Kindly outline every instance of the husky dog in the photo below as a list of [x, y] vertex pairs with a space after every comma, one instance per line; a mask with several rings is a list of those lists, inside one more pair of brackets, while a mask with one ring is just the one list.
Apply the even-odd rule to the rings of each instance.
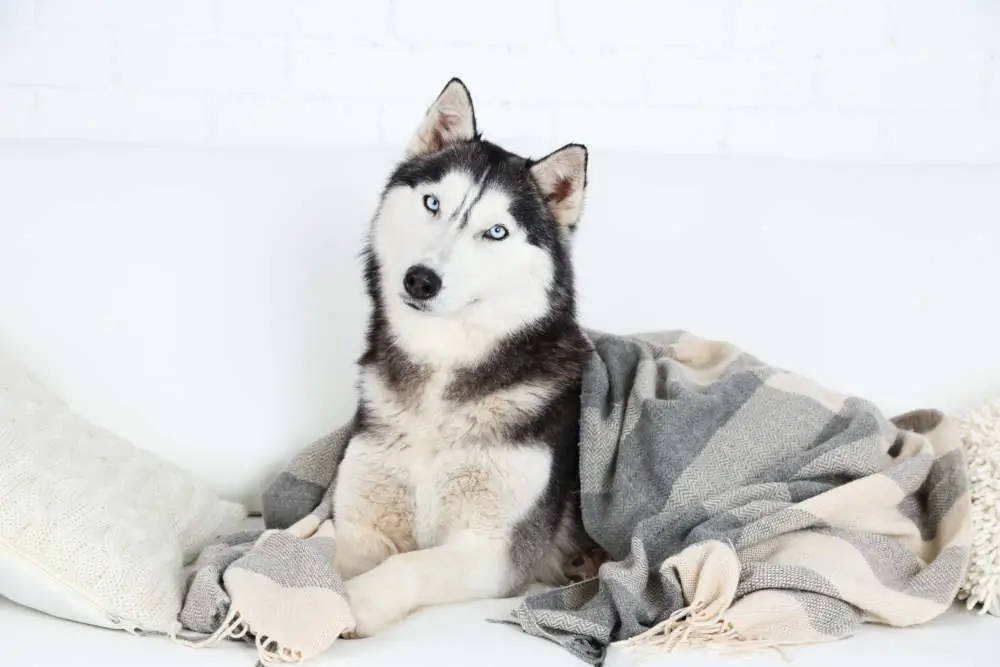
[[556, 586], [593, 569], [595, 548], [583, 531], [579, 507], [578, 447], [581, 377], [589, 346], [577, 322], [569, 244], [583, 207], [587, 164], [586, 147], [572, 143], [539, 160], [524, 159], [480, 138], [469, 92], [460, 80], [452, 79], [433, 103], [384, 189], [363, 254], [371, 310], [366, 349], [360, 360], [359, 400], [353, 434], [340, 465], [335, 490], [336, 568], [344, 578], [357, 625], [351, 636], [369, 636], [420, 607], [512, 594], [536, 579]]

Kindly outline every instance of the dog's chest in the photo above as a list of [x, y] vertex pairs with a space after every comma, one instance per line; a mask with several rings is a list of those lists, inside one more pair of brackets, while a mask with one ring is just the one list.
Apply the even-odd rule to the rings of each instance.
[[466, 529], [490, 530], [492, 526], [508, 525], [538, 498], [547, 483], [551, 458], [548, 449], [538, 443], [509, 442], [508, 425], [524, 411], [534, 409], [546, 396], [538, 387], [498, 393], [472, 401], [459, 401], [448, 397], [448, 377], [431, 377], [420, 390], [404, 395], [391, 391], [376, 378], [370, 376], [363, 379], [362, 390], [375, 427], [366, 446], [371, 478], [394, 488], [393, 515], [401, 519], [399, 533], [389, 536], [398, 546], [425, 547], [440, 543], [449, 532]]
[[441, 370], [409, 390], [390, 388], [375, 372], [362, 375], [362, 393], [373, 423], [396, 439], [403, 441], [410, 447], [432, 454], [469, 445], [510, 444], [512, 427], [537, 414], [552, 394], [553, 386], [541, 383], [526, 383], [474, 396], [455, 396], [452, 387], [453, 374]]

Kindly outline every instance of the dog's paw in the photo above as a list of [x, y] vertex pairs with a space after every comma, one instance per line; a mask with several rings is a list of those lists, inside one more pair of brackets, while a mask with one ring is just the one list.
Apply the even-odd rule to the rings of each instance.
[[373, 636], [388, 626], [406, 617], [411, 611], [410, 605], [400, 593], [400, 586], [394, 586], [376, 569], [358, 576], [346, 582], [346, 587], [349, 598], [350, 607], [356, 622], [355, 629], [344, 634], [344, 638], [360, 638]]
[[608, 554], [602, 549], [596, 546], [585, 553], [576, 554], [564, 562], [563, 568], [563, 572], [568, 581], [572, 583], [576, 583], [596, 577], [601, 565], [609, 559]]

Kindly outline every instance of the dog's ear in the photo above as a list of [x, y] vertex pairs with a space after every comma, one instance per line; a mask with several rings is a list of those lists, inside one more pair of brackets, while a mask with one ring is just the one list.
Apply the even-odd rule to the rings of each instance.
[[587, 178], [588, 153], [585, 146], [578, 144], [570, 144], [532, 163], [530, 169], [543, 197], [559, 225], [569, 231], [574, 231], [582, 215]]
[[453, 77], [444, 88], [428, 110], [426, 116], [408, 145], [406, 153], [408, 158], [435, 152], [454, 142], [473, 140], [477, 133], [475, 115], [471, 95], [462, 81]]

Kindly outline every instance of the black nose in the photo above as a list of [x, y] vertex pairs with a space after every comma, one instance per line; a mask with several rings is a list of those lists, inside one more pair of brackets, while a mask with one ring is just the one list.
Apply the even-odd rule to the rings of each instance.
[[404, 279], [404, 287], [408, 295], [415, 299], [422, 300], [426, 300], [434, 297], [440, 290], [442, 285], [442, 281], [439, 275], [435, 271], [425, 266], [417, 265], [410, 268], [406, 273]]

